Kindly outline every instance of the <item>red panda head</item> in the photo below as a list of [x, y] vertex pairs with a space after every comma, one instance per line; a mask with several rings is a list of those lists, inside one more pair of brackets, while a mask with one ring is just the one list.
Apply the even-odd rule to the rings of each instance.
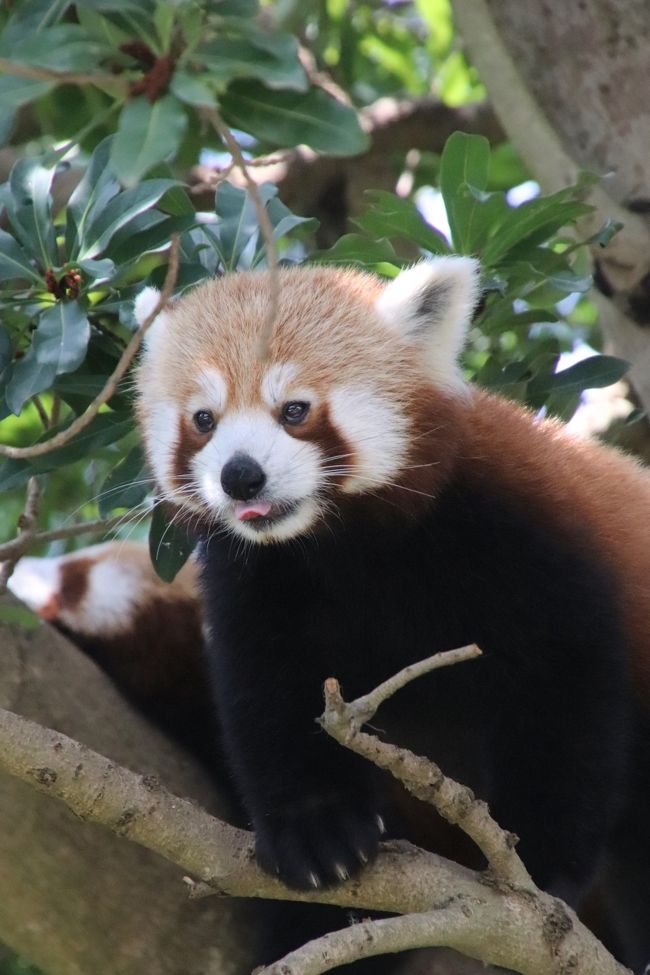
[[[271, 301], [268, 272], [243, 272], [208, 281], [166, 308], [150, 327], [138, 377], [140, 420], [150, 463], [163, 498], [203, 524], [220, 525], [253, 542], [283, 541], [311, 529], [339, 504], [357, 496], [394, 494], [391, 503], [425, 492], [407, 484], [432, 484], [443, 475], [454, 406], [467, 394], [456, 362], [478, 291], [478, 264], [470, 258], [447, 257], [416, 264], [386, 285], [372, 275], [331, 268], [281, 269], [278, 313], [267, 357], [259, 356], [259, 336]], [[155, 306], [159, 293], [148, 287], [136, 299], [136, 317], [141, 323]]]

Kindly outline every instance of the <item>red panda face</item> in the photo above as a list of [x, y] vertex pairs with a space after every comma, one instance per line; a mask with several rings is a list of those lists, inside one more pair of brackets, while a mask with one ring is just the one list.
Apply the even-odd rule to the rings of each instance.
[[[447, 258], [414, 266], [385, 288], [377, 278], [350, 271], [322, 268], [281, 270], [279, 310], [267, 357], [259, 356], [259, 337], [270, 299], [266, 272], [235, 274], [209, 281], [165, 310], [150, 328], [138, 379], [140, 419], [149, 460], [163, 498], [204, 525], [219, 525], [252, 542], [280, 542], [310, 530], [347, 497], [380, 492], [399, 484], [405, 473], [418, 465], [422, 401], [434, 393], [445, 401], [463, 394], [455, 359], [474, 300], [476, 268], [473, 260]], [[141, 322], [155, 305], [158, 293], [147, 288], [136, 301], [136, 315]]]

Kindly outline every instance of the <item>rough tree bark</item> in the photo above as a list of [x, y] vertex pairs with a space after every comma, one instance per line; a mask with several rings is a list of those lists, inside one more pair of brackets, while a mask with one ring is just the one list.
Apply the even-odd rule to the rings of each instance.
[[[180, 870], [150, 852], [74, 817], [66, 808], [10, 776], [0, 775], [0, 940], [43, 968], [50, 975], [88, 975], [89, 971], [110, 975], [209, 975], [233, 975], [250, 970], [247, 955], [246, 919], [241, 902], [227, 898], [189, 901]], [[5, 625], [0, 627], [0, 704], [62, 732], [104, 753], [127, 767], [159, 776], [176, 794], [193, 797], [216, 814], [224, 814], [222, 805], [196, 764], [130, 708], [100, 670], [59, 634], [45, 626], [29, 631]]]
[[452, 0], [457, 23], [469, 55], [488, 90], [490, 101], [508, 134], [527, 166], [546, 190], [558, 189], [573, 179], [581, 168], [605, 177], [591, 197], [597, 211], [593, 224], [613, 217], [625, 225], [606, 250], [595, 254], [601, 323], [613, 352], [633, 363], [630, 379], [646, 410], [650, 412], [650, 218], [650, 115], [647, 109], [647, 76], [650, 39], [650, 6], [646, 0], [546, 0], [533, 4], [512, 0]]

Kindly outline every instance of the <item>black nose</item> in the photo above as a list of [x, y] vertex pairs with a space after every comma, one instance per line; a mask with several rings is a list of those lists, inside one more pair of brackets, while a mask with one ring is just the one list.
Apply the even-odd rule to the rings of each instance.
[[261, 490], [266, 482], [266, 476], [262, 468], [254, 459], [243, 453], [236, 453], [224, 466], [221, 473], [221, 484], [224, 491], [232, 498], [236, 500], [246, 501], [255, 497]]

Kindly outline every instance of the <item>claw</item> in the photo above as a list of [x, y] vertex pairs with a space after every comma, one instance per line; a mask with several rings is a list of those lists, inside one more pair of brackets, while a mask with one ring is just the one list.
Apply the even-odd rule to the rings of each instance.
[[349, 873], [345, 867], [338, 863], [334, 865], [334, 870], [339, 879], [343, 881], [349, 879]]
[[317, 874], [311, 871], [308, 876], [310, 884], [315, 888], [320, 888], [320, 880]]
[[380, 835], [384, 835], [386, 832], [386, 828], [385, 823], [383, 819], [380, 815], [376, 815], [375, 820], [376, 818], [376, 823], [380, 833]]
[[356, 853], [357, 857], [361, 863], [366, 864], [368, 863], [368, 856], [363, 850], [357, 849]]

